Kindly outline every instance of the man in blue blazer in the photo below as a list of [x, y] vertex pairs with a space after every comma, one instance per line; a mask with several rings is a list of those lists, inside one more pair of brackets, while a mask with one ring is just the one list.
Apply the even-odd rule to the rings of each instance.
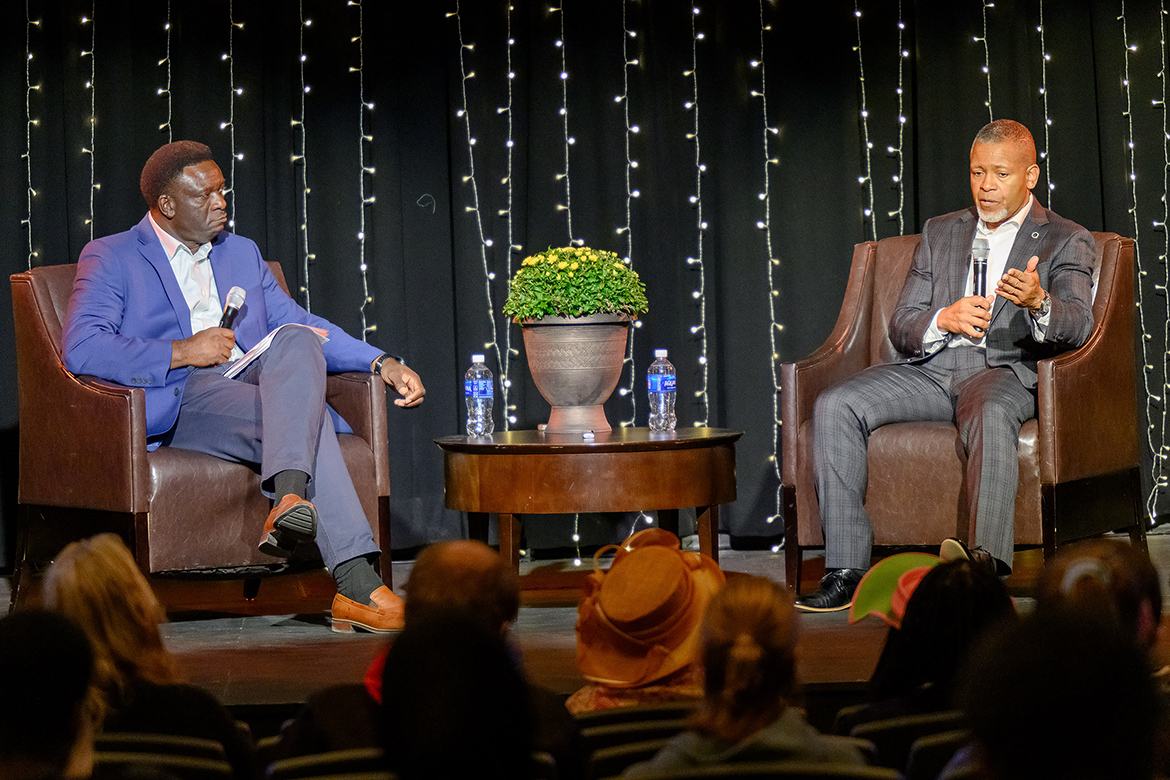
[[[871, 557], [873, 530], [864, 508], [868, 434], [887, 423], [922, 420], [956, 422], [966, 451], [969, 510], [977, 522], [971, 550], [957, 540], [947, 540], [957, 554], [977, 558], [1003, 575], [1010, 572], [1014, 545], [1014, 504], [1018, 478], [1018, 435], [1022, 423], [1036, 415], [1037, 361], [1086, 343], [1093, 326], [1091, 295], [1095, 244], [1089, 231], [1043, 207], [1031, 194], [1039, 175], [1033, 138], [1023, 124], [998, 119], [979, 130], [970, 152], [970, 183], [975, 207], [928, 220], [889, 326], [890, 339], [902, 357], [897, 363], [874, 366], [823, 392], [815, 402], [813, 422], [814, 479], [824, 528], [827, 572], [818, 590], [796, 601], [803, 611], [834, 611], [847, 608]], [[988, 292], [979, 295], [973, 282], [973, 250], [978, 244], [986, 249]]]
[[[333, 605], [334, 630], [392, 631], [402, 626], [402, 602], [378, 577], [371, 564], [378, 552], [340, 451], [335, 433], [350, 430], [325, 403], [325, 376], [327, 371], [373, 371], [402, 396], [394, 403], [407, 408], [420, 404], [426, 391], [418, 375], [400, 361], [304, 310], [280, 288], [253, 241], [223, 231], [227, 218], [223, 175], [204, 144], [182, 140], [160, 147], [142, 169], [141, 189], [150, 211], [133, 229], [89, 242], [81, 253], [63, 341], [66, 369], [145, 389], [148, 447], [166, 445], [205, 452], [229, 460], [259, 465], [263, 489], [276, 503], [264, 526], [259, 549], [269, 555], [289, 557], [298, 542], [315, 539], [339, 589]], [[279, 328], [267, 350], [232, 379], [224, 376], [229, 366]], [[219, 326], [230, 289], [238, 287], [246, 294], [232, 329]], [[329, 331], [324, 345], [316, 333], [297, 324]]]

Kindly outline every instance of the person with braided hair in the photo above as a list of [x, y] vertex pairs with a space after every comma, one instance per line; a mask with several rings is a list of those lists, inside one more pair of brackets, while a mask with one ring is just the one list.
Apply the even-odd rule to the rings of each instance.
[[668, 742], [651, 760], [630, 766], [622, 777], [633, 777], [712, 764], [785, 760], [863, 765], [866, 759], [851, 745], [844, 745], [817, 732], [793, 703], [799, 692], [796, 670], [797, 615], [790, 592], [766, 578], [742, 575], [732, 578], [709, 602], [702, 621], [700, 659], [704, 680], [704, 696], [690, 720], [689, 729]]

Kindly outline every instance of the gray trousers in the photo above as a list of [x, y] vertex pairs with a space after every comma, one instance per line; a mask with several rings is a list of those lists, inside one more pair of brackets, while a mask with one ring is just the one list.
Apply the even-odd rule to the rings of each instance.
[[[222, 375], [227, 365], [192, 370], [186, 383], [178, 420], [166, 443], [171, 446], [199, 451], [227, 460], [244, 463], [259, 468], [264, 492], [271, 497], [271, 478], [282, 470], [297, 469], [309, 474], [308, 498], [315, 504], [319, 518], [317, 544], [328, 569], [355, 557], [379, 552], [341, 453], [334, 426], [325, 401], [326, 362], [318, 338], [306, 328], [286, 328], [276, 335], [269, 349], [238, 376], [229, 380]], [[263, 520], [258, 518], [256, 533], [259, 542]]]
[[985, 351], [970, 346], [944, 349], [923, 363], [876, 365], [819, 394], [814, 407], [814, 476], [826, 544], [826, 568], [869, 568], [874, 534], [864, 504], [867, 479], [867, 447], [869, 434], [884, 424], [914, 421], [955, 422], [967, 452], [967, 479], [970, 515], [976, 519], [975, 536], [969, 543], [982, 547], [1010, 568], [1014, 544], [1014, 506], [1018, 480], [1018, 434], [1023, 422], [1037, 415], [1036, 392], [1024, 387], [1009, 367], [987, 367]]

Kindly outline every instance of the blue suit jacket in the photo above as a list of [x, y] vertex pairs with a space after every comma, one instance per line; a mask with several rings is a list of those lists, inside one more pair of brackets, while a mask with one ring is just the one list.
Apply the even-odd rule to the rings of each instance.
[[[190, 367], [170, 369], [172, 342], [192, 336], [189, 310], [167, 256], [147, 216], [133, 229], [89, 242], [81, 253], [63, 340], [65, 367], [74, 374], [90, 374], [124, 385], [145, 389], [147, 435], [154, 438], [169, 431], [177, 419]], [[335, 325], [304, 310], [281, 289], [253, 241], [222, 231], [213, 242], [210, 259], [220, 300], [224, 301], [233, 285], [243, 288], [247, 296], [233, 327], [238, 345], [246, 351], [283, 323], [302, 323], [330, 331], [324, 350], [328, 371], [369, 371], [371, 363], [382, 351], [345, 333]]]

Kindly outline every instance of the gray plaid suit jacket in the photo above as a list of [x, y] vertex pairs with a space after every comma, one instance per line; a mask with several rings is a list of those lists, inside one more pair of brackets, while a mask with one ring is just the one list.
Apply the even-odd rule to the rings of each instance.
[[[1030, 313], [1000, 297], [996, 299], [986, 339], [987, 359], [990, 366], [1009, 366], [1025, 387], [1034, 388], [1037, 383], [1037, 361], [1084, 344], [1092, 331], [1092, 277], [1096, 243], [1086, 229], [1054, 213], [1035, 200], [1020, 228], [1005, 268], [1025, 269], [1030, 258], [1037, 255], [1040, 284], [1051, 296], [1051, 313], [1044, 343], [1034, 341], [1029, 321]], [[923, 362], [936, 354], [923, 351], [923, 337], [936, 311], [953, 303], [963, 296], [966, 273], [977, 222], [975, 207], [928, 219], [890, 325], [890, 339], [906, 362]], [[989, 289], [998, 280], [988, 280]]]

